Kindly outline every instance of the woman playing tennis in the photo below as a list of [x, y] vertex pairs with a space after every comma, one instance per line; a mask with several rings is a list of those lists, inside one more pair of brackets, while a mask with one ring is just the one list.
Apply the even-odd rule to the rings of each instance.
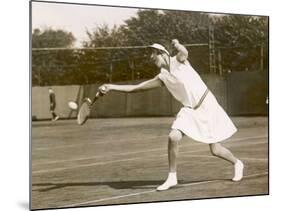
[[171, 57], [168, 51], [160, 44], [154, 44], [149, 47], [152, 49], [151, 59], [160, 70], [160, 73], [152, 79], [148, 80], [136, 85], [122, 85], [104, 84], [98, 89], [104, 94], [110, 91], [129, 92], [136, 92], [151, 89], [165, 85], [175, 99], [179, 101], [183, 105], [171, 127], [171, 130], [168, 139], [168, 150], [169, 172], [168, 176], [165, 182], [156, 189], [160, 191], [166, 190], [178, 184], [177, 177], [177, 169], [176, 160], [178, 152], [178, 144], [181, 139], [185, 135], [196, 141], [209, 144], [211, 153], [216, 156], [232, 163], [234, 167], [234, 172], [233, 181], [237, 181], [242, 180], [244, 164], [238, 159], [227, 149], [220, 143], [233, 135], [237, 130], [231, 120], [226, 113], [218, 103], [211, 91], [207, 87], [198, 74], [192, 67], [187, 59], [188, 57], [188, 52], [186, 48], [178, 42], [175, 38], [172, 42], [173, 47], [176, 49], [177, 53], [174, 57]]

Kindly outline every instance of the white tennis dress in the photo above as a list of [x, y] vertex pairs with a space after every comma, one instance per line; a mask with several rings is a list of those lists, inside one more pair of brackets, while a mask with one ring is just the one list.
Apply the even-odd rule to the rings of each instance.
[[188, 61], [181, 63], [177, 61], [176, 57], [171, 57], [170, 62], [170, 72], [163, 68], [162, 67], [158, 77], [165, 85], [175, 99], [182, 103], [183, 106], [177, 115], [176, 120], [172, 123], [172, 128], [180, 130], [187, 136], [197, 141], [205, 143], [214, 143], [222, 141], [233, 135], [237, 130], [231, 120], [223, 109], [218, 103], [213, 94], [209, 91], [202, 103], [197, 109], [193, 109], [198, 103], [206, 91], [207, 87], [198, 74], [192, 67]]

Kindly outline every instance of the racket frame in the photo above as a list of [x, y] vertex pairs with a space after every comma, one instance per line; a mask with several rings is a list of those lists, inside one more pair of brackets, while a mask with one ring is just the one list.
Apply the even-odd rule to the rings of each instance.
[[[98, 99], [100, 97], [104, 95], [102, 92], [98, 91], [92, 101], [90, 98], [84, 98], [82, 105], [85, 103], [87, 103], [89, 110], [90, 111], [91, 111], [93, 105]], [[89, 113], [82, 122], [79, 123], [78, 119], [81, 107], [80, 108], [78, 112], [77, 118], [77, 122], [79, 125], [83, 125], [88, 119], [90, 115], [90, 112]]]

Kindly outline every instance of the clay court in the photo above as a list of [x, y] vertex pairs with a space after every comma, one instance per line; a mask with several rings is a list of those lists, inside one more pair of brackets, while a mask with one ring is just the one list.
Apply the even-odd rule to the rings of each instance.
[[170, 126], [174, 118], [170, 117], [160, 118], [120, 118], [90, 119], [84, 126], [78, 126], [75, 120], [60, 120], [56, 122], [46, 121], [32, 122], [32, 209], [57, 208], [135, 203], [144, 202], [154, 202], [176, 200], [184, 200], [208, 198], [259, 195], [265, 195], [269, 193], [268, 174], [268, 121], [266, 117], [236, 117], [232, 118], [239, 131], [230, 139], [223, 143], [228, 148], [245, 163], [244, 180], [235, 183], [231, 181], [233, 170], [232, 165], [211, 155], [208, 145], [193, 141], [185, 137], [181, 143], [178, 160], [178, 173], [179, 185], [167, 191], [157, 192], [156, 187], [165, 181], [168, 169], [167, 154], [167, 137]]

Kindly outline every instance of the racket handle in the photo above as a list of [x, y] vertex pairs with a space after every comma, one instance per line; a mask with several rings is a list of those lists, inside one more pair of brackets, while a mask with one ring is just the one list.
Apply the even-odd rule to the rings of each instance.
[[104, 95], [102, 92], [98, 91], [95, 96], [92, 102], [92, 104], [94, 104], [96, 100], [100, 97]]

